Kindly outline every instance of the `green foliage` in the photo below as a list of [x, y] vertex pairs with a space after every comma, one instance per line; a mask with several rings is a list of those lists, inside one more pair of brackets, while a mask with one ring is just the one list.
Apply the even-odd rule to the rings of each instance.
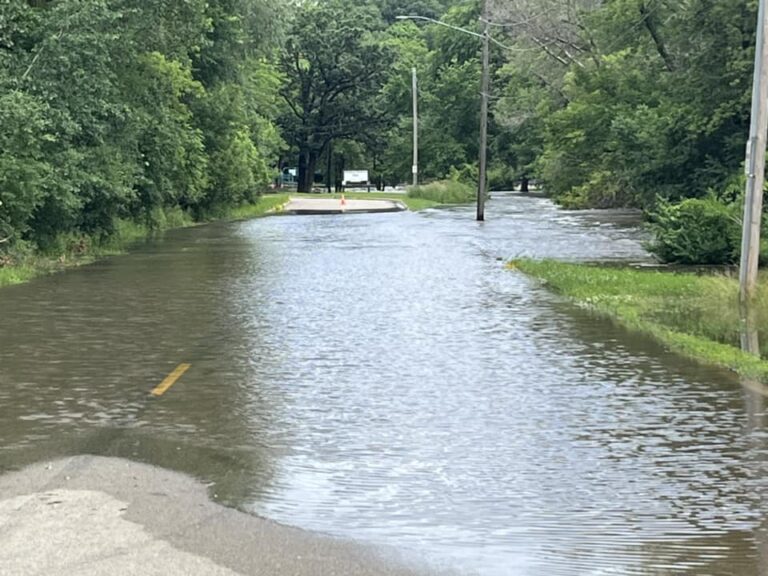
[[490, 190], [512, 190], [517, 184], [519, 176], [514, 166], [507, 164], [495, 164], [488, 169], [488, 186]]
[[[479, 32], [479, 0], [335, 0], [286, 4], [257, 0], [66, 0], [31, 2], [7, 0], [0, 8], [0, 258], [25, 245], [44, 250], [64, 249], [61, 238], [108, 238], [124, 220], [152, 229], [161, 215], [176, 211], [200, 219], [254, 202], [274, 177], [278, 165], [299, 166], [303, 190], [311, 187], [315, 173], [331, 163], [330, 181], [340, 180], [343, 168], [367, 168], [379, 183], [409, 182], [412, 159], [411, 68], [417, 68], [420, 124], [419, 180], [460, 180], [474, 187], [479, 125], [480, 40], [449, 26]], [[656, 253], [675, 262], [731, 262], [738, 256], [732, 228], [739, 215], [734, 204], [748, 123], [756, 14], [755, 0], [693, 0], [675, 3], [652, 0], [568, 1], [491, 3], [490, 10], [494, 25], [493, 38], [514, 50], [491, 50], [490, 185], [508, 189], [524, 176], [540, 180], [555, 199], [568, 207], [633, 206], [655, 210]], [[410, 13], [442, 20], [447, 26], [395, 18]], [[710, 199], [688, 202], [716, 189], [723, 206]]]
[[305, 4], [296, 16], [280, 60], [280, 70], [286, 80], [281, 93], [288, 107], [281, 121], [288, 140], [294, 145], [299, 156], [298, 171], [299, 191], [310, 192], [317, 163], [333, 140], [349, 140], [369, 143], [375, 147], [377, 132], [384, 132], [393, 120], [384, 108], [381, 95], [393, 56], [391, 46], [382, 41], [383, 20], [377, 8], [372, 3], [349, 0], [329, 0], [324, 2]]
[[[501, 98], [495, 108], [497, 122], [509, 135], [509, 145], [496, 147], [520, 173], [533, 168], [553, 198], [570, 207], [634, 206], [649, 209], [659, 197], [673, 201], [702, 196], [707, 189], [721, 189], [740, 169], [748, 126], [757, 3], [746, 0], [693, 0], [685, 2], [659, 2], [648, 0], [616, 0], [602, 3], [574, 2], [582, 7], [562, 19], [526, 25], [524, 15], [512, 13], [507, 18], [523, 22], [509, 41], [517, 44], [518, 52], [511, 52], [499, 75]], [[541, 40], [554, 37], [554, 44], [544, 49]], [[551, 2], [553, 11], [561, 4]]]
[[648, 248], [663, 261], [684, 264], [726, 264], [733, 263], [739, 259], [741, 226], [738, 204], [724, 204], [711, 195], [703, 198], [691, 198], [676, 204], [661, 201], [650, 215], [651, 229], [655, 238]]
[[394, 23], [397, 16], [414, 15], [419, 15], [431, 18], [439, 18], [445, 9], [446, 2], [438, 0], [378, 0], [377, 4], [380, 8], [383, 18], [389, 23]]
[[288, 194], [267, 194], [259, 197], [257, 201], [240, 205], [229, 209], [226, 215], [227, 218], [236, 220], [252, 218], [266, 215], [275, 212], [279, 212], [289, 199]]
[[469, 203], [475, 200], [475, 190], [470, 186], [457, 180], [445, 180], [408, 188], [407, 197], [429, 200], [441, 204], [458, 204]]
[[473, 164], [464, 164], [460, 166], [451, 166], [449, 170], [449, 178], [451, 181], [461, 183], [471, 187], [476, 186], [479, 179], [479, 170], [477, 165]]
[[16, 91], [0, 94], [0, 239], [4, 244], [18, 240], [21, 235], [28, 231], [32, 215], [43, 200], [43, 185], [50, 173], [50, 166], [45, 160], [43, 153], [42, 142], [49, 137], [45, 117], [45, 107], [36, 99], [30, 96]]
[[283, 20], [280, 7], [260, 0], [190, 0], [183, 2], [123, 0], [59, 0], [55, 2], [26, 2], [11, 0], [0, 5], [0, 265], [27, 245], [47, 253], [69, 254], [86, 237], [88, 250], [121, 236], [129, 224], [144, 230], [158, 229], [234, 205], [254, 200], [270, 182], [272, 169], [283, 143], [275, 123], [281, 78], [270, 61]]

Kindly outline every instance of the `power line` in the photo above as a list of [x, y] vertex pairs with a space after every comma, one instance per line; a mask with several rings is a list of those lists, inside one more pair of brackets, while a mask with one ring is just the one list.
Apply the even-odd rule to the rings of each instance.
[[[549, 12], [543, 12], [536, 15], [530, 17], [518, 22], [513, 22], [507, 23], [488, 21], [487, 22], [489, 26], [501, 28], [511, 28], [524, 25], [539, 19], [545, 16], [549, 15]], [[481, 21], [486, 22], [482, 18]]]

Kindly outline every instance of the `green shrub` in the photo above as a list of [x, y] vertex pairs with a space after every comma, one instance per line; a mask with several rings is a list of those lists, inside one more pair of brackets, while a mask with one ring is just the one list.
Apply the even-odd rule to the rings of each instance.
[[450, 167], [448, 175], [448, 179], [452, 181], [457, 182], [471, 186], [476, 185], [479, 179], [479, 169], [477, 165], [473, 164], [467, 164], [465, 163], [459, 167], [453, 166]]
[[515, 169], [511, 166], [506, 164], [496, 164], [489, 169], [488, 174], [488, 185], [490, 190], [513, 190], [519, 179]]
[[470, 203], [474, 201], [476, 193], [473, 187], [458, 181], [452, 180], [443, 180], [420, 186], [410, 187], [407, 194], [410, 198], [419, 198], [433, 201], [442, 204], [457, 204]]
[[664, 262], [687, 264], [732, 264], [739, 259], [741, 226], [738, 203], [725, 204], [711, 195], [703, 198], [690, 198], [674, 205], [663, 200], [650, 215], [650, 228], [655, 236], [648, 249]]

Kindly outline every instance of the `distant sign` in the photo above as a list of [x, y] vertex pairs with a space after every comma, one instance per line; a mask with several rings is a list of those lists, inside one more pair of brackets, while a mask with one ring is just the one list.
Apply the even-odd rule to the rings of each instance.
[[369, 175], [367, 170], [345, 170], [343, 173], [343, 181], [342, 183], [345, 187], [349, 184], [369, 184]]

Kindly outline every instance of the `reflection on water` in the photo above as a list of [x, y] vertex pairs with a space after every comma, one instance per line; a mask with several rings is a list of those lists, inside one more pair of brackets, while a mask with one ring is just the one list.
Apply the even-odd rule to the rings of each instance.
[[[212, 483], [211, 492], [222, 501], [291, 524], [409, 550], [437, 564], [486, 575], [629, 574], [764, 574], [766, 428], [764, 404], [745, 403], [745, 392], [730, 373], [694, 365], [563, 302], [523, 276], [505, 269], [500, 259], [522, 256], [612, 260], [646, 259], [632, 214], [559, 212], [544, 198], [498, 195], [489, 203], [487, 223], [473, 222], [471, 207], [408, 214], [275, 218], [181, 231], [134, 254], [2, 292], [0, 300], [0, 467], [7, 468], [64, 453], [93, 452], [130, 457], [186, 471]], [[193, 366], [162, 400], [149, 399], [147, 392], [181, 361]]]
[[[744, 392], [745, 408], [747, 416], [747, 430], [753, 442], [753, 454], [755, 454], [753, 475], [763, 481], [759, 488], [761, 497], [760, 505], [763, 511], [768, 511], [768, 502], [765, 495], [768, 487], [764, 481], [768, 472], [768, 461], [765, 449], [768, 438], [766, 431], [768, 423], [768, 414], [766, 410], [766, 398], [768, 398], [768, 386], [764, 383], [748, 378], [742, 378]], [[747, 302], [740, 302], [741, 326], [741, 347], [744, 352], [755, 355], [760, 356], [760, 345], [758, 311], [757, 306], [751, 305]], [[759, 576], [768, 576], [768, 517], [764, 514], [761, 522], [756, 531], [757, 563]]]

